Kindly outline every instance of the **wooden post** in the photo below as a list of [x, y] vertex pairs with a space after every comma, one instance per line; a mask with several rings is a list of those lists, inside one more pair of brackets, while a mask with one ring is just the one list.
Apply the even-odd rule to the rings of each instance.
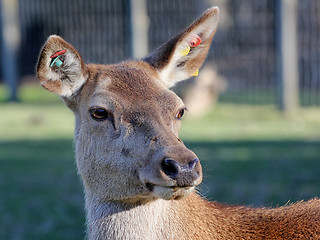
[[148, 52], [149, 52], [148, 45], [148, 41], [149, 39], [148, 34], [149, 24], [149, 20], [147, 12], [147, 4], [146, 0], [130, 0], [130, 9], [131, 37], [131, 43], [132, 57], [137, 58], [141, 58], [147, 56]]
[[10, 90], [9, 99], [11, 101], [17, 101], [18, 76], [17, 59], [17, 52], [19, 47], [20, 41], [20, 34], [18, 16], [18, 0], [1, 0], [1, 25], [2, 33], [1, 31], [2, 40], [2, 44], [1, 48], [2, 54], [2, 70], [4, 79]]
[[299, 107], [299, 73], [298, 64], [297, 41], [297, 0], [275, 0], [275, 11], [276, 45], [276, 77], [278, 92], [278, 108], [286, 113], [292, 113]]

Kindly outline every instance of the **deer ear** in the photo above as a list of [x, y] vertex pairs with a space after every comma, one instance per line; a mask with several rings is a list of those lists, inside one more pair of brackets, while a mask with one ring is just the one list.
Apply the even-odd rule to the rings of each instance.
[[81, 87], [85, 82], [88, 76], [88, 72], [87, 68], [82, 59], [80, 55], [74, 47], [65, 41], [60, 37], [55, 35], [51, 35], [48, 39], [41, 51], [38, 62], [37, 67], [37, 75], [40, 82], [43, 87], [52, 92], [58, 94], [63, 97], [69, 97], [76, 94]]
[[192, 76], [196, 76], [206, 57], [214, 35], [217, 29], [219, 20], [219, 8], [214, 7], [209, 9], [197, 20], [184, 31], [171, 39], [146, 58], [144, 60], [157, 69], [161, 80], [169, 87], [173, 86], [177, 82], [184, 80]]

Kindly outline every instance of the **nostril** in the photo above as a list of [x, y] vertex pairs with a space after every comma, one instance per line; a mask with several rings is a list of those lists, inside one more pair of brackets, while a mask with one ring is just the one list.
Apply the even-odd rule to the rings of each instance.
[[168, 176], [173, 179], [175, 179], [177, 176], [179, 172], [180, 167], [178, 162], [174, 161], [176, 160], [169, 159], [165, 158], [167, 159], [164, 159], [161, 165], [162, 169], [163, 172]]
[[193, 170], [199, 161], [198, 157], [197, 159], [196, 157], [195, 159], [189, 162], [188, 166], [190, 170]]

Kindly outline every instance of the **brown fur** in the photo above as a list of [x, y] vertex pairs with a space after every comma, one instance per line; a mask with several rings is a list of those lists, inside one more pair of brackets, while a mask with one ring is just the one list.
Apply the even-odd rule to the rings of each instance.
[[241, 206], [233, 206], [221, 204], [214, 202], [208, 202], [194, 195], [186, 199], [185, 204], [181, 206], [180, 212], [182, 216], [189, 215], [185, 223], [188, 229], [194, 226], [198, 226], [193, 230], [195, 235], [202, 236], [198, 238], [189, 238], [192, 239], [320, 239], [320, 204], [319, 199], [315, 199], [305, 202], [302, 201], [294, 204], [277, 208], [253, 208]]
[[[194, 192], [195, 186], [199, 185], [202, 179], [201, 166], [195, 154], [185, 146], [178, 136], [181, 123], [178, 116], [185, 107], [181, 99], [167, 88], [188, 77], [202, 65], [216, 31], [219, 18], [218, 8], [211, 8], [206, 12], [186, 30], [170, 40], [151, 55], [140, 61], [128, 61], [113, 65], [84, 64], [78, 52], [61, 38], [57, 36], [51, 36], [43, 48], [39, 58], [37, 72], [40, 82], [45, 88], [62, 96], [69, 108], [74, 112], [76, 120], [75, 133], [75, 142], [77, 167], [84, 186], [89, 239], [249, 239], [319, 239], [320, 231], [320, 201], [316, 199], [291, 205], [273, 209], [223, 205], [218, 203], [206, 201]], [[202, 38], [202, 44], [192, 49], [188, 55], [181, 55], [180, 52], [194, 33]], [[59, 67], [50, 67], [50, 55], [62, 49], [67, 50], [62, 58], [63, 64]], [[103, 121], [91, 113], [95, 108], [104, 112]]]

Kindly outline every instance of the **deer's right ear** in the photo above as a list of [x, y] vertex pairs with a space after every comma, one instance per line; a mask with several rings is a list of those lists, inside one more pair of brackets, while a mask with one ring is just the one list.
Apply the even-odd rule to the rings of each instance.
[[88, 72], [87, 68], [82, 59], [80, 55], [74, 47], [65, 41], [60, 37], [55, 35], [51, 35], [48, 39], [41, 51], [38, 62], [37, 67], [37, 75], [39, 79], [42, 86], [48, 90], [55, 93], [67, 98], [73, 95], [77, 94], [78, 91], [88, 78]]
[[199, 69], [202, 65], [206, 57], [213, 38], [218, 26], [219, 18], [219, 9], [216, 7], [212, 7], [205, 12], [201, 17], [192, 24], [184, 31], [168, 41], [154, 52], [143, 60], [147, 62], [157, 70], [161, 81], [168, 87], [172, 87], [175, 83], [196, 75]]

